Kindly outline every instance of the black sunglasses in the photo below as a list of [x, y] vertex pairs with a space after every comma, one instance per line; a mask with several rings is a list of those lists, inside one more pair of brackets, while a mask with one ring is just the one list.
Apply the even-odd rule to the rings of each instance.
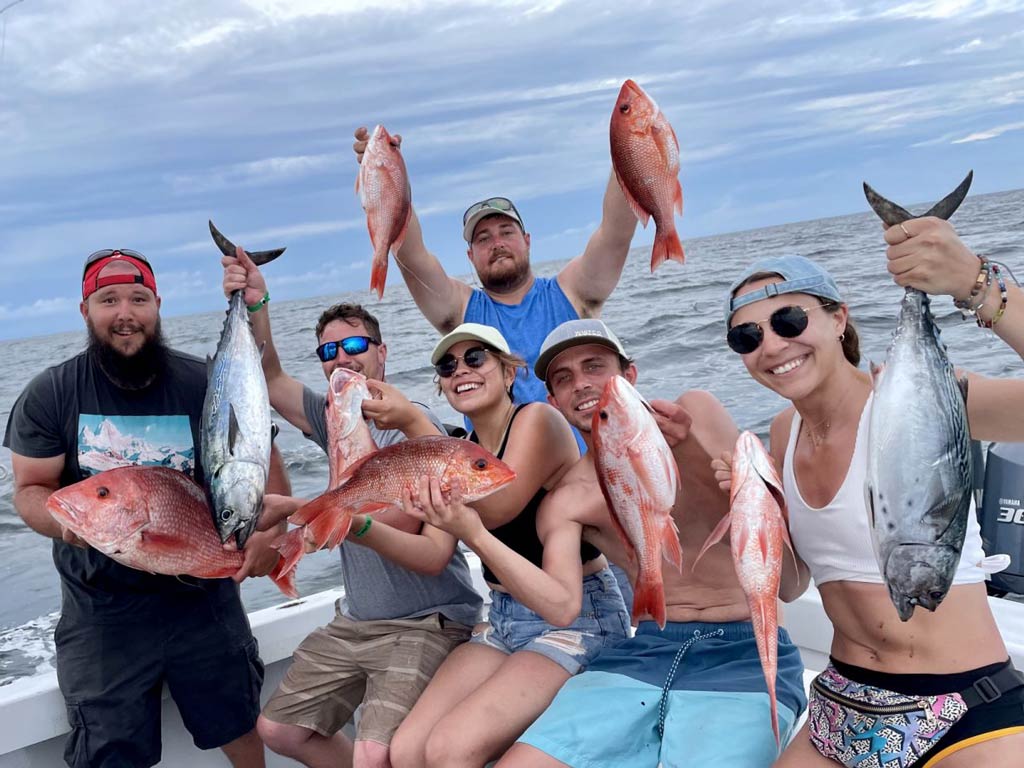
[[131, 257], [144, 263], [152, 269], [147, 259], [142, 253], [129, 249], [101, 249], [90, 254], [87, 258], [83, 266], [82, 279], [84, 279], [89, 267], [97, 261], [118, 254]]
[[507, 212], [512, 211], [521, 222], [522, 218], [514, 205], [509, 199], [502, 197], [494, 197], [472, 204], [465, 212], [463, 218], [463, 226], [465, 226], [471, 216], [480, 211], [486, 209], [493, 209], [497, 212]]
[[[783, 338], [791, 339], [800, 336], [806, 329], [809, 322], [807, 311], [834, 306], [834, 304], [819, 304], [813, 307], [806, 308], [795, 305], [781, 307], [772, 313], [768, 321], [774, 333]], [[734, 352], [741, 354], [748, 354], [757, 350], [763, 341], [764, 333], [759, 322], [746, 322], [730, 328], [727, 334], [727, 343]]]
[[484, 347], [480, 346], [467, 349], [462, 356], [458, 357], [450, 353], [443, 355], [434, 366], [437, 375], [441, 378], [449, 378], [455, 374], [460, 358], [469, 368], [478, 369], [484, 365], [488, 358], [489, 350]]
[[349, 357], [367, 352], [370, 344], [380, 344], [376, 340], [366, 336], [351, 336], [338, 341], [331, 341], [323, 343], [316, 348], [316, 353], [321, 362], [325, 363], [333, 360], [337, 357], [339, 346]]

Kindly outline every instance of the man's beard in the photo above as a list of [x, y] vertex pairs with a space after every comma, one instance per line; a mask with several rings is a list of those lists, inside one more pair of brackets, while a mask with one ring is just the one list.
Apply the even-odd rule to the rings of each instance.
[[147, 336], [142, 346], [134, 354], [125, 356], [108, 342], [99, 338], [96, 333], [91, 319], [87, 319], [88, 341], [88, 352], [111, 382], [121, 389], [130, 390], [140, 390], [150, 385], [164, 369], [166, 363], [168, 350], [163, 337], [159, 317], [152, 333]]
[[522, 263], [514, 262], [512, 268], [504, 268], [496, 274], [494, 270], [489, 270], [485, 277], [478, 274], [482, 287], [489, 291], [493, 291], [497, 293], [504, 293], [509, 292], [521, 286], [528, 278], [530, 271], [530, 266], [528, 261]]

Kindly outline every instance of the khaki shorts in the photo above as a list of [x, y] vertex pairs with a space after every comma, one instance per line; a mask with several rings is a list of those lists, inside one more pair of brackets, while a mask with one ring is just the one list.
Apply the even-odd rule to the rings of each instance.
[[327, 737], [337, 732], [348, 722], [359, 705], [363, 705], [357, 729], [357, 740], [368, 740], [387, 745], [439, 666], [454, 648], [468, 639], [471, 628], [448, 620], [436, 613], [424, 617], [391, 620], [357, 621], [339, 614], [326, 626], [313, 631], [295, 650], [292, 664], [280, 685], [263, 709], [263, 715], [274, 722], [305, 727]]

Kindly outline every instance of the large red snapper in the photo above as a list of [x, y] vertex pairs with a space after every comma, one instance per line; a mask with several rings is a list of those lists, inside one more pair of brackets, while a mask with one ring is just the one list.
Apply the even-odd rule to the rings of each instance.
[[683, 197], [679, 178], [679, 145], [674, 131], [654, 100], [633, 80], [626, 80], [620, 90], [610, 124], [610, 138], [613, 169], [626, 200], [645, 228], [652, 216], [656, 226], [651, 265], [652, 271], [669, 258], [684, 263], [685, 255], [676, 230], [674, 214], [682, 214]]
[[362, 401], [372, 398], [366, 383], [366, 377], [360, 373], [339, 367], [332, 372], [327, 395], [326, 422], [328, 441], [329, 473], [329, 490], [336, 488], [344, 471], [358, 460], [376, 451], [377, 447], [362, 411]]
[[597, 475], [616, 530], [623, 542], [629, 559], [637, 568], [632, 617], [634, 623], [649, 614], [663, 629], [667, 621], [662, 570], [662, 557], [682, 570], [682, 554], [676, 526], [671, 515], [680, 483], [676, 461], [655, 420], [649, 405], [624, 377], [614, 376], [606, 384], [593, 418], [592, 434]]
[[776, 741], [780, 741], [776, 698], [778, 606], [778, 597], [784, 544], [795, 558], [784, 515], [785, 505], [783, 486], [773, 463], [760, 440], [749, 430], [739, 436], [733, 452], [731, 475], [730, 509], [709, 536], [694, 563], [694, 568], [702, 555], [729, 532], [731, 550], [738, 579], [747, 599], [759, 654], [770, 700], [772, 726]]
[[383, 448], [355, 463], [339, 479], [339, 487], [328, 491], [306, 504], [290, 516], [289, 522], [306, 528], [290, 531], [275, 544], [284, 558], [283, 572], [291, 572], [303, 555], [306, 541], [314, 549], [337, 547], [348, 535], [353, 515], [378, 513], [388, 509], [401, 510], [404, 491], [417, 485], [423, 475], [439, 479], [442, 491], [449, 492], [457, 484], [465, 502], [472, 502], [485, 497], [512, 482], [516, 476], [515, 471], [480, 446], [467, 440], [443, 436], [413, 438]]
[[377, 125], [368, 141], [360, 166], [355, 187], [367, 216], [367, 224], [374, 251], [372, 263], [370, 288], [377, 291], [378, 297], [382, 298], [386, 280], [389, 251], [396, 255], [404, 240], [411, 214], [411, 189], [399, 144], [382, 125]]
[[[53, 518], [102, 553], [124, 565], [148, 572], [169, 575], [188, 575], [201, 578], [222, 578], [232, 576], [243, 564], [244, 552], [223, 548], [203, 489], [180, 471], [156, 466], [128, 466], [108, 470], [56, 491], [48, 497], [47, 508]], [[281, 560], [270, 576], [286, 596], [297, 597], [293, 576], [282, 572]]]

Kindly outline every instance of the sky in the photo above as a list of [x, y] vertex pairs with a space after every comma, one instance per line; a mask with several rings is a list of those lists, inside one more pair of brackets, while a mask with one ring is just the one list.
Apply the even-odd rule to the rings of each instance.
[[[655, 98], [679, 137], [685, 212], [677, 224], [683, 239], [866, 210], [861, 181], [904, 204], [936, 199], [974, 168], [974, 194], [1024, 188], [1024, 0], [943, 0], [898, 3], [822, 0], [692, 0], [684, 3], [588, 0], [151, 0], [21, 0], [0, 13], [0, 340], [81, 328], [80, 278], [83, 258], [97, 248], [133, 247], [154, 263], [165, 316], [222, 308], [221, 269], [205, 223], [211, 217], [228, 237], [253, 250], [287, 245], [288, 252], [266, 272], [275, 300], [368, 289], [371, 247], [354, 185], [357, 167], [351, 148], [353, 129], [378, 123], [399, 134], [427, 244], [453, 276], [469, 271], [460, 215], [471, 202], [497, 194], [513, 198], [531, 234], [534, 262], [579, 254], [600, 220], [601, 198], [610, 173], [608, 123], [621, 82], [632, 77]], [[633, 245], [652, 242], [654, 225], [637, 233]]]

